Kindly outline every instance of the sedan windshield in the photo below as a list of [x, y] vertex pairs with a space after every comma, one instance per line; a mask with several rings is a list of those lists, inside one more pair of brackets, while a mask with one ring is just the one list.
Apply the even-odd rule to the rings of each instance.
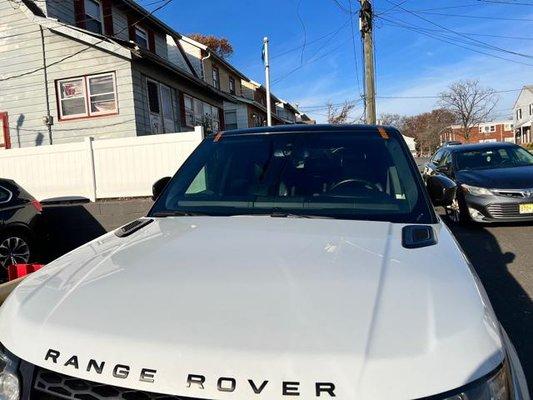
[[376, 131], [358, 132], [322, 132], [228, 135], [223, 136], [220, 140], [206, 139], [186, 162], [171, 181], [152, 209], [151, 216], [185, 215], [254, 215], [261, 214], [286, 217], [311, 217], [357, 219], [429, 223], [434, 222], [434, 214], [424, 195], [416, 169], [410, 160], [406, 151], [394, 134], [383, 139]]
[[518, 146], [512, 146], [508, 147], [498, 147], [467, 151], [461, 152], [457, 152], [455, 157], [457, 170], [476, 170], [502, 168], [526, 166], [533, 166], [533, 156], [526, 150]]

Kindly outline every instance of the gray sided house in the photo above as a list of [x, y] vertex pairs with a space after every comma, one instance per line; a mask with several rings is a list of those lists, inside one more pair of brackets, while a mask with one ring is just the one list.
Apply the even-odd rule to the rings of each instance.
[[185, 99], [192, 99], [201, 107], [206, 129], [217, 130], [223, 123], [223, 104], [227, 97], [200, 78], [179, 43], [182, 36], [130, 0], [0, 0], [0, 147], [22, 147], [80, 141], [85, 137], [114, 138], [193, 130], [193, 125], [185, 115]]
[[515, 142], [521, 144], [533, 144], [533, 85], [527, 85], [522, 88], [514, 105], [514, 118]]

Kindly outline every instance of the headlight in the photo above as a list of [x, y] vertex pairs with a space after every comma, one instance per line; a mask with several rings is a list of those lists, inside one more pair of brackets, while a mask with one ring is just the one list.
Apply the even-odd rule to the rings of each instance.
[[505, 364], [496, 372], [492, 374], [487, 378], [472, 383], [463, 388], [458, 390], [458, 392], [450, 396], [445, 396], [442, 400], [507, 400], [511, 399], [510, 394], [509, 380], [507, 373], [507, 367]]
[[460, 186], [468, 193], [475, 196], [490, 196], [494, 194], [488, 189], [480, 187], [472, 186], [464, 184]]
[[20, 397], [20, 385], [17, 372], [18, 364], [18, 359], [0, 346], [0, 400], [18, 400]]

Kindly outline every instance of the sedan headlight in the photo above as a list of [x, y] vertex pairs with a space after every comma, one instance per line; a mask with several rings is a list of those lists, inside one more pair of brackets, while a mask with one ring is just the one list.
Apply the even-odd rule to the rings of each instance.
[[504, 365], [496, 372], [490, 375], [490, 376], [474, 382], [460, 389], [453, 395], [443, 397], [443, 400], [511, 400], [508, 375], [507, 371], [508, 369], [506, 365]]
[[0, 400], [18, 400], [20, 397], [20, 384], [17, 371], [18, 365], [18, 360], [16, 357], [0, 346]]
[[464, 184], [460, 185], [466, 193], [476, 196], [490, 196], [494, 194], [488, 189], [480, 187], [472, 186]]

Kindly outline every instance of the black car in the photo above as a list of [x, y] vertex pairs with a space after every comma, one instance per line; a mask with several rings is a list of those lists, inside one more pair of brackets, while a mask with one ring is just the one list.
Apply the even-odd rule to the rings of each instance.
[[517, 145], [509, 143], [481, 143], [475, 144], [452, 146], [440, 148], [425, 166], [423, 172], [424, 179], [434, 175], [444, 175], [455, 181], [458, 186], [454, 203], [445, 209], [452, 220], [458, 222], [496, 222], [533, 221], [533, 155], [523, 148]]
[[4, 179], [0, 179], [0, 282], [7, 280], [7, 269], [10, 265], [19, 263], [27, 263], [33, 261], [36, 253], [37, 245], [37, 239], [42, 209], [41, 204], [27, 192], [12, 180]]

